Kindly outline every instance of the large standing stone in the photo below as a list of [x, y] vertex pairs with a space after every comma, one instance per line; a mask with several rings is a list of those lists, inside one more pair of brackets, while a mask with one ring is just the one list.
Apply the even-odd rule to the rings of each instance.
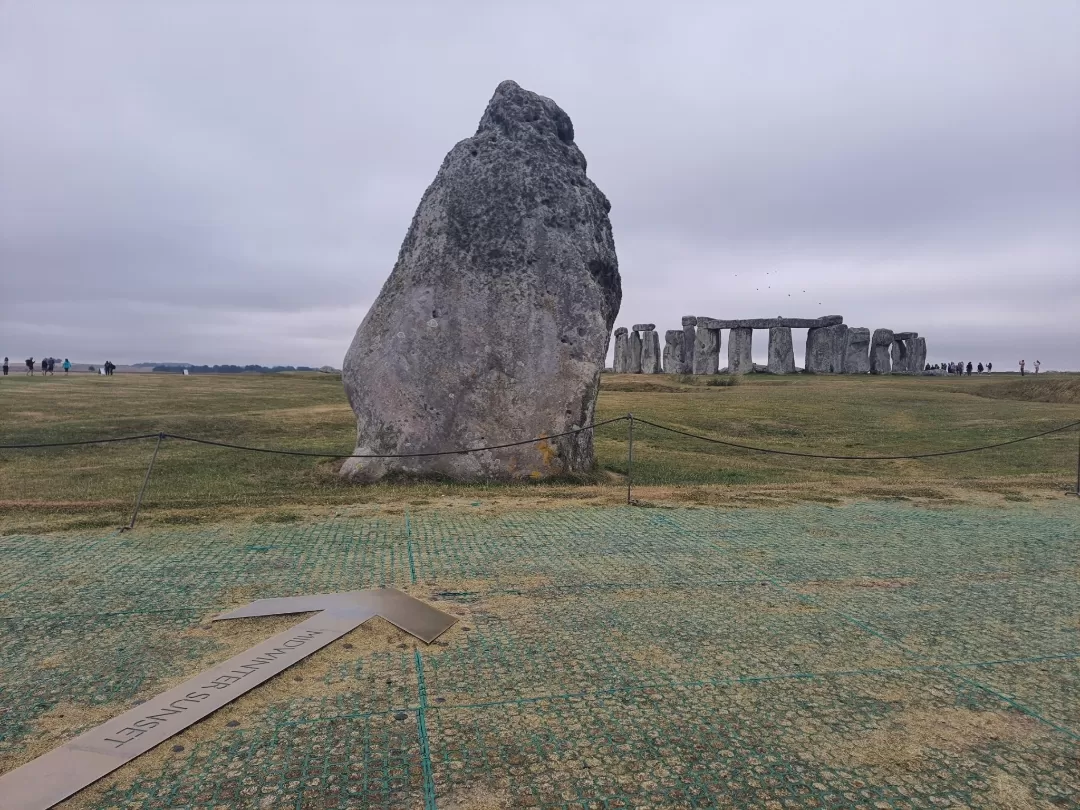
[[613, 369], [615, 373], [627, 373], [628, 339], [628, 330], [624, 327], [619, 327], [614, 331], [615, 345], [613, 364]]
[[845, 343], [842, 371], [846, 374], [867, 374], [870, 370], [869, 351], [871, 336], [868, 328], [860, 327], [849, 328], [845, 338]]
[[832, 335], [827, 331], [832, 327], [818, 327], [808, 329], [806, 342], [805, 365], [805, 371], [809, 373], [830, 373], [832, 360]]
[[694, 361], [693, 374], [706, 375], [716, 374], [719, 368], [720, 330], [708, 328], [699, 325], [696, 329], [694, 352]]
[[665, 335], [665, 344], [663, 352], [663, 372], [670, 374], [685, 374], [684, 357], [684, 331], [680, 330], [666, 330]]
[[[575, 144], [571, 119], [554, 102], [507, 81], [498, 86], [473, 137], [461, 141], [449, 152], [420, 203], [391, 274], [359, 328], [343, 363], [343, 382], [358, 423], [356, 454], [415, 454], [499, 444], [559, 433], [592, 422], [607, 342], [621, 303], [621, 284], [609, 217], [610, 203], [586, 175], [586, 160]], [[341, 472], [355, 480], [374, 481], [390, 473], [433, 474], [464, 480], [536, 478], [592, 470], [594, 463], [592, 431], [478, 453], [390, 459], [348, 459]]]
[[697, 320], [695, 316], [683, 316], [681, 321], [684, 335], [683, 342], [683, 373], [690, 374], [694, 373], [694, 364], [696, 337], [696, 326]]
[[641, 333], [636, 330], [629, 332], [629, 337], [627, 361], [627, 373], [640, 373], [642, 370], [642, 346]]
[[870, 350], [870, 374], [887, 374], [891, 373], [890, 348], [893, 343], [893, 331], [886, 329], [876, 329], [872, 335]]
[[768, 372], [774, 374], [791, 374], [796, 372], [791, 331], [791, 327], [772, 327], [769, 331], [768, 362]]
[[729, 333], [728, 352], [728, 373], [734, 375], [747, 374], [753, 372], [752, 351], [752, 343], [753, 329], [747, 328], [732, 328]]
[[926, 340], [923, 336], [914, 338], [912, 366], [914, 373], [920, 374], [925, 371], [927, 352]]
[[837, 324], [826, 328], [830, 335], [831, 347], [831, 356], [830, 361], [831, 373], [838, 374], [843, 373], [843, 368], [845, 355], [847, 344], [847, 338], [850, 328], [845, 324]]
[[657, 374], [662, 372], [662, 359], [659, 341], [659, 334], [654, 330], [641, 332], [642, 340], [642, 354], [641, 358], [642, 372], [648, 374]]
[[911, 373], [911, 354], [907, 340], [899, 340], [894, 337], [894, 341], [891, 347], [891, 373], [896, 374], [907, 374]]

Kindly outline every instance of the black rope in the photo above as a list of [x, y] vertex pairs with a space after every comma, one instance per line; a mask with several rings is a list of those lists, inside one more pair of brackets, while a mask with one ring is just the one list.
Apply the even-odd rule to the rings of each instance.
[[140, 440], [159, 437], [157, 433], [110, 438], [75, 441], [47, 443], [21, 444], [6, 444], [0, 445], [0, 449], [25, 449], [51, 447], [87, 445], [123, 442]]
[[238, 450], [271, 454], [339, 459], [350, 458], [384, 459], [399, 458], [429, 457], [449, 455], [460, 455], [525, 445], [547, 440], [580, 433], [605, 425], [625, 420], [625, 415], [571, 430], [546, 436], [497, 445], [474, 448], [442, 451], [401, 454], [339, 454], [298, 451], [280, 450], [253, 447], [173, 434], [165, 434], [166, 438]]
[[1080, 425], [1079, 421], [1033, 435], [993, 444], [970, 448], [910, 455], [884, 456], [852, 456], [816, 454], [757, 447], [740, 444], [708, 437], [654, 423], [635, 416], [635, 421], [669, 432], [725, 446], [762, 453], [822, 459], [841, 460], [902, 460], [955, 455], [982, 451], [1026, 441], [1070, 429]]

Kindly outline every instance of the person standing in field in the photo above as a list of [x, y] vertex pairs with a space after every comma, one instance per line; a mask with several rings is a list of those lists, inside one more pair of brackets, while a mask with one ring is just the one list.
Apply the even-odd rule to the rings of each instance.
[[1034, 368], [1036, 376], [1039, 373], [1041, 362], [1040, 360], [1036, 360], [1034, 364]]
[[1019, 364], [1021, 377], [1025, 375], [1025, 361], [1026, 360], [1022, 359]]
[[69, 359], [65, 358], [62, 365], [65, 375], [69, 373], [71, 366]]
[[988, 362], [987, 365], [987, 372], [988, 374], [992, 372], [992, 362]]
[[50, 357], [48, 360], [48, 370], [51, 375], [54, 375], [55, 358]]
[[32, 357], [25, 360], [26, 367], [27, 369], [26, 374], [33, 376], [34, 372], [34, 367], [35, 363]]
[[971, 362], [969, 360], [966, 367], [967, 375], [968, 376], [970, 376], [973, 370], [973, 366]]
[[9, 372], [9, 358], [5, 357], [3, 361], [3, 365], [2, 369], [3, 373], [3, 376], [7, 376]]
[[983, 373], [984, 369], [982, 362], [979, 362], [977, 366], [977, 373], [981, 375]]

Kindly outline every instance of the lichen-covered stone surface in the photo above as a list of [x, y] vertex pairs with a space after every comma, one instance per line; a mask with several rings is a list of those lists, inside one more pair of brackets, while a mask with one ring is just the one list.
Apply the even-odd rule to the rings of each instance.
[[[498, 86], [474, 134], [451, 149], [419, 205], [392, 272], [356, 334], [343, 363], [343, 381], [357, 420], [357, 454], [429, 453], [507, 443], [562, 432], [591, 422], [608, 340], [621, 303], [621, 284], [606, 197], [586, 175], [586, 159], [575, 144], [571, 118], [553, 101], [507, 81]], [[482, 453], [390, 459], [348, 459], [341, 472], [355, 481], [374, 481], [392, 473], [440, 475], [462, 480], [535, 478], [591, 470], [594, 458], [591, 432]]]
[[867, 374], [870, 370], [870, 360], [869, 351], [871, 335], [869, 329], [864, 327], [851, 327], [845, 335], [844, 346], [843, 373], [850, 374]]
[[768, 372], [772, 374], [793, 374], [797, 372], [794, 359], [791, 328], [787, 327], [772, 327], [769, 331], [768, 362]]

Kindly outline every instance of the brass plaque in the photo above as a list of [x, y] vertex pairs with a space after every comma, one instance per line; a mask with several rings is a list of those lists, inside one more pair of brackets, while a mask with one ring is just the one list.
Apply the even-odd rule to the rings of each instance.
[[377, 615], [428, 644], [456, 622], [455, 618], [395, 589], [383, 589], [259, 600], [220, 616], [216, 620], [318, 611], [316, 615], [163, 693], [18, 768], [0, 776], [0, 810], [46, 810], [152, 748]]

